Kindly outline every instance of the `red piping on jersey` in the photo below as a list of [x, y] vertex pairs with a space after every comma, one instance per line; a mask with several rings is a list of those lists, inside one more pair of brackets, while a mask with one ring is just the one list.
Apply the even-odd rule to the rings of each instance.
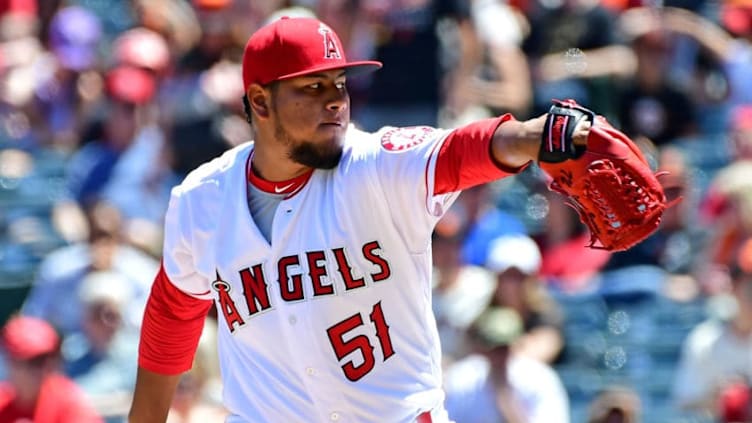
[[434, 195], [450, 193], [493, 181], [522, 171], [528, 164], [515, 168], [509, 168], [497, 162], [493, 157], [491, 151], [491, 141], [497, 128], [505, 122], [514, 119], [511, 114], [506, 114], [500, 117], [481, 120], [458, 128], [451, 132], [442, 144], [437, 157], [434, 181]]
[[253, 150], [246, 161], [246, 173], [248, 182], [264, 192], [272, 194], [286, 194], [286, 198], [289, 198], [302, 188], [310, 178], [313, 172], [313, 168], [303, 174], [288, 180], [275, 182], [266, 180], [256, 173], [252, 166]]
[[169, 279], [162, 265], [155, 278], [146, 307], [142, 324], [139, 348], [139, 366], [143, 368], [159, 374], [176, 375], [191, 369], [195, 353], [208, 311], [212, 305], [212, 301], [195, 298], [176, 288]]
[[432, 423], [432, 417], [430, 411], [426, 411], [426, 412], [421, 413], [416, 419], [415, 423]]

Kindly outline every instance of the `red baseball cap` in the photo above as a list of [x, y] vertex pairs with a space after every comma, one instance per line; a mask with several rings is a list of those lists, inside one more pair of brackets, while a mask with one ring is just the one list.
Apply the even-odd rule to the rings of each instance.
[[721, 21], [725, 28], [736, 35], [743, 35], [749, 33], [752, 29], [752, 2], [745, 0], [730, 0], [725, 2], [721, 8], [720, 15]]
[[146, 103], [154, 97], [157, 88], [155, 77], [147, 71], [143, 69], [130, 66], [120, 66], [110, 70], [105, 76], [107, 92], [114, 98], [126, 103], [138, 105]]
[[377, 61], [358, 61], [348, 62], [339, 37], [330, 27], [317, 19], [300, 17], [296, 18], [283, 17], [262, 27], [251, 36], [245, 47], [243, 58], [242, 71], [245, 91], [252, 82], [263, 85], [274, 81], [292, 78], [318, 72], [342, 68], [347, 69], [349, 74], [374, 71], [383, 65]]
[[157, 72], [163, 71], [168, 65], [170, 58], [169, 48], [165, 39], [158, 33], [144, 27], [138, 27], [129, 30], [117, 37], [113, 44], [114, 55], [119, 65], [122, 64], [145, 68]]
[[43, 320], [38, 318], [23, 316], [17, 316], [12, 318], [6, 323], [1, 335], [2, 343], [3, 348], [8, 355], [16, 359], [25, 360], [33, 358], [56, 351], [59, 345], [59, 337], [56, 331], [50, 324]]

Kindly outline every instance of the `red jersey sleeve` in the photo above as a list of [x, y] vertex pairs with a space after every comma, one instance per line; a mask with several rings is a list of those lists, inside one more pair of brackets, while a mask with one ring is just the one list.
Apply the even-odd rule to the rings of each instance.
[[481, 120], [458, 128], [449, 134], [441, 147], [436, 160], [435, 183], [434, 194], [443, 194], [458, 191], [505, 177], [519, 172], [524, 169], [527, 165], [514, 169], [508, 168], [495, 161], [491, 153], [491, 141], [497, 128], [504, 122], [514, 119], [511, 114], [506, 114], [500, 117]]
[[147, 303], [141, 330], [141, 337], [139, 347], [139, 366], [156, 373], [173, 375], [187, 371], [191, 369], [195, 353], [207, 314], [212, 304], [212, 300], [204, 300], [195, 298], [181, 291], [171, 283], [162, 266], [156, 277]]

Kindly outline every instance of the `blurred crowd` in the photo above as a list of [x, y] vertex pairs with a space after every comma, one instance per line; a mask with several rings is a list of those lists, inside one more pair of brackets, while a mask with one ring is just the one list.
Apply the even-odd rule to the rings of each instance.
[[[448, 412], [459, 423], [752, 422], [752, 0], [0, 0], [0, 290], [0, 351], [0, 421], [120, 422], [127, 412], [135, 379], [139, 327], [145, 302], [161, 256], [162, 220], [171, 188], [197, 165], [253, 137], [243, 111], [240, 60], [247, 37], [264, 23], [282, 16], [316, 16], [338, 31], [350, 59], [376, 59], [385, 63], [380, 72], [348, 80], [354, 124], [368, 130], [392, 126], [428, 125], [449, 128], [477, 119], [507, 113], [523, 120], [547, 111], [551, 98], [572, 98], [601, 114], [636, 141], [656, 171], [669, 172], [660, 179], [669, 197], [683, 199], [668, 211], [656, 233], [629, 251], [616, 253], [587, 248], [591, 236], [562, 197], [547, 190], [546, 178], [535, 165], [514, 177], [463, 192], [434, 233], [434, 308], [443, 348]], [[207, 323], [193, 370], [182, 377], [170, 416], [170, 423], [222, 421], [224, 415], [214, 341], [215, 322]]]

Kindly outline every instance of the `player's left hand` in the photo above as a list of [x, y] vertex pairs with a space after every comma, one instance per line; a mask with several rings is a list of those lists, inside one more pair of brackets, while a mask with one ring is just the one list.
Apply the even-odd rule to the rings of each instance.
[[616, 251], [626, 250], [644, 239], [657, 229], [664, 210], [676, 201], [669, 203], [657, 178], [661, 174], [655, 174], [637, 145], [623, 133], [614, 128], [602, 117], [572, 100], [561, 101], [555, 100], [546, 118], [539, 155], [539, 165], [551, 178], [549, 188], [567, 197], [569, 204], [579, 213], [581, 221], [589, 228], [591, 235], [590, 247]]

